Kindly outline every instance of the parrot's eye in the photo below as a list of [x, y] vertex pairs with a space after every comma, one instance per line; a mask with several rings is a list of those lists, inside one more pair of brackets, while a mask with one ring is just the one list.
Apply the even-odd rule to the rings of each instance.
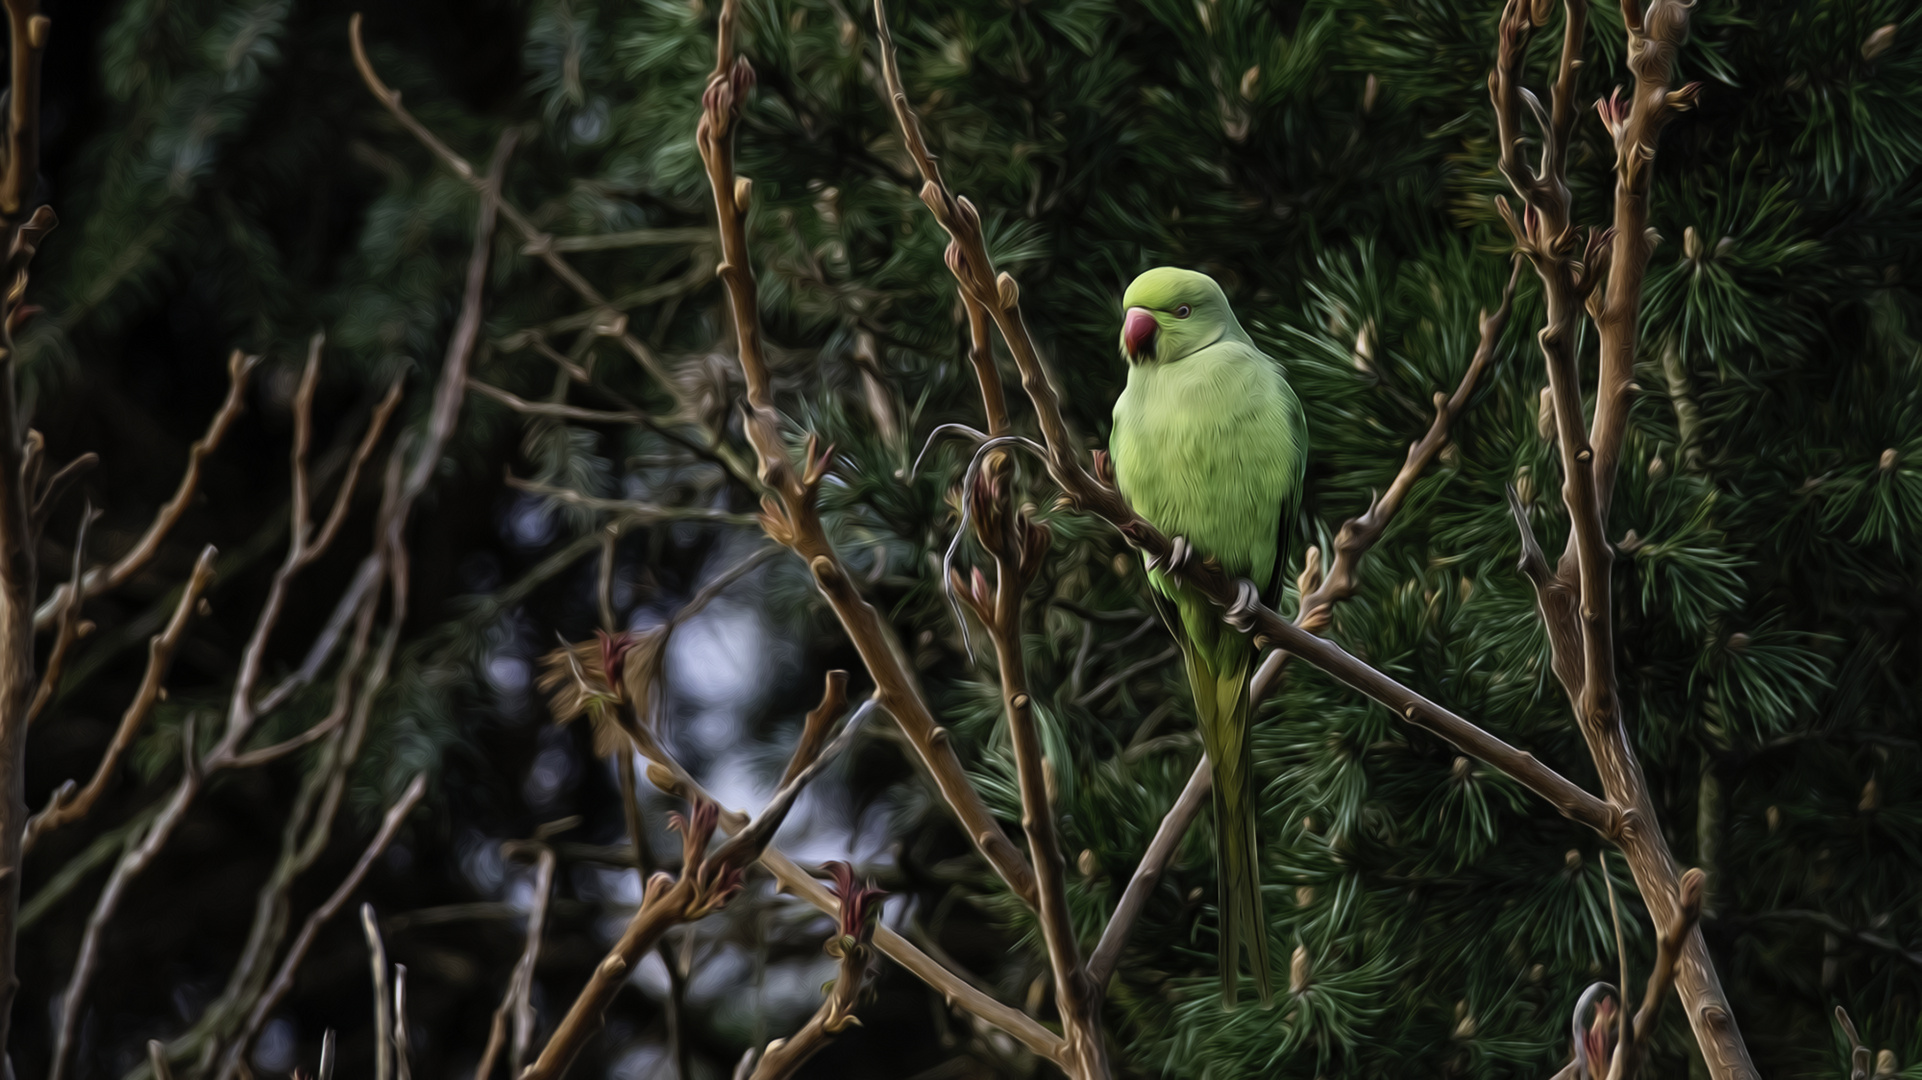
[[1186, 319], [1191, 315], [1191, 308], [1187, 305], [1180, 305], [1175, 312], [1177, 318]]

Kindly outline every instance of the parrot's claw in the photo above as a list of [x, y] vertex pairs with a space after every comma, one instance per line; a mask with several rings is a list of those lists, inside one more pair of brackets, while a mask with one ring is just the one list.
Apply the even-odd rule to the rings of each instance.
[[1254, 628], [1256, 614], [1261, 605], [1259, 591], [1251, 580], [1241, 579], [1237, 583], [1237, 594], [1235, 602], [1225, 611], [1225, 618], [1233, 626], [1244, 633], [1251, 632]]
[[1150, 569], [1157, 569], [1165, 573], [1179, 574], [1183, 572], [1193, 557], [1193, 549], [1184, 536], [1175, 536], [1170, 539], [1170, 552], [1165, 560], [1157, 560], [1150, 565]]

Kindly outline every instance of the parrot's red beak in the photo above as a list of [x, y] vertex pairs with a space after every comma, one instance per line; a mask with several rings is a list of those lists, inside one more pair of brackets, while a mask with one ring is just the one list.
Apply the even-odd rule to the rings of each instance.
[[1122, 336], [1124, 349], [1130, 358], [1137, 358], [1143, 355], [1144, 350], [1151, 350], [1153, 341], [1158, 329], [1158, 322], [1148, 310], [1140, 307], [1132, 307], [1127, 310]]

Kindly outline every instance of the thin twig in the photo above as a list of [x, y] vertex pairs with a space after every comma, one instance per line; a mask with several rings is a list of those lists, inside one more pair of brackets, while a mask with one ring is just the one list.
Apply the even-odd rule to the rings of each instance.
[[271, 982], [256, 1003], [240, 1033], [229, 1049], [216, 1075], [222, 1080], [227, 1080], [236, 1075], [242, 1060], [267, 1017], [291, 988], [295, 974], [322, 927], [349, 899], [376, 860], [393, 840], [405, 818], [425, 793], [426, 776], [418, 773], [386, 814], [380, 828], [360, 858], [331, 896], [310, 914]]
[[188, 579], [174, 613], [164, 631], [151, 639], [148, 662], [143, 679], [88, 784], [76, 793], [72, 780], [61, 786], [41, 812], [29, 820], [20, 848], [24, 857], [42, 834], [85, 818], [116, 774], [122, 757], [129, 748], [164, 691], [164, 683], [174, 655], [202, 592], [213, 579], [214, 547], [205, 546]]
[[747, 244], [746, 219], [752, 183], [734, 172], [733, 136], [744, 102], [756, 79], [751, 64], [734, 50], [738, 0], [724, 0], [718, 22], [715, 67], [705, 92], [696, 137], [707, 173], [721, 238], [722, 261], [716, 271], [726, 285], [741, 369], [746, 383], [745, 429], [756, 454], [758, 476], [772, 494], [763, 500], [763, 530], [801, 556], [872, 676], [882, 702], [932, 775], [944, 799], [976, 847], [1017, 896], [1032, 907], [1038, 902], [1033, 872], [986, 805], [934, 717], [891, 624], [862, 597], [828, 537], [815, 504], [819, 487], [832, 463], [832, 451], [817, 458], [812, 438], [801, 472], [789, 461], [784, 419], [774, 405], [772, 376], [762, 351], [756, 287]]
[[525, 945], [510, 979], [509, 987], [493, 1017], [488, 1041], [474, 1075], [476, 1080], [486, 1080], [491, 1075], [496, 1057], [504, 1041], [505, 1030], [510, 1019], [513, 1025], [512, 1046], [509, 1059], [509, 1075], [516, 1078], [521, 1072], [526, 1054], [531, 1047], [535, 1017], [532, 1002], [533, 979], [552, 891], [552, 882], [556, 861], [553, 851], [545, 843], [509, 845], [515, 855], [531, 849], [536, 857], [533, 875], [533, 898], [527, 914]]
[[394, 968], [394, 1056], [397, 1080], [411, 1080], [411, 1051], [408, 1031], [406, 1003], [407, 967], [397, 963]]
[[718, 806], [704, 799], [695, 800], [689, 817], [680, 823], [685, 848], [679, 877], [657, 874], [647, 882], [642, 902], [618, 941], [596, 968], [534, 1063], [520, 1076], [518, 1080], [560, 1080], [587, 1039], [600, 1027], [602, 1015], [629, 971], [674, 926], [697, 920], [724, 906], [740, 888], [745, 867], [759, 858], [805, 786], [852, 744], [874, 703], [871, 699], [852, 715], [839, 734], [775, 793], [761, 814], [711, 852], [708, 843], [719, 820]]
[[[1059, 1063], [1065, 1059], [1065, 1040], [1026, 1014], [999, 1001], [978, 984], [883, 924], [874, 931], [874, 947], [942, 995], [945, 1000], [1003, 1031], [1043, 1058]], [[759, 861], [779, 882], [780, 887], [824, 912], [835, 915], [839, 909], [837, 901], [817, 880], [771, 844], [762, 852]], [[649, 776], [662, 790], [679, 797], [712, 800], [712, 796], [659, 746], [645, 749], [637, 748], [661, 769], [649, 768]], [[723, 813], [722, 827], [733, 829], [746, 824], [747, 816], [732, 811]]]
[[1642, 1000], [1634, 1016], [1632, 1026], [1625, 1023], [1623, 1041], [1627, 1052], [1617, 1050], [1621, 1061], [1620, 1080], [1633, 1080], [1639, 1073], [1654, 1027], [1658, 1011], [1675, 979], [1684, 946], [1700, 917], [1707, 876], [1700, 868], [1692, 868], [1681, 876], [1673, 919], [1661, 931], [1656, 959]]
[[[164, 540], [186, 512], [197, 492], [205, 461], [221, 444], [244, 406], [248, 377], [263, 358], [258, 355], [247, 356], [235, 349], [228, 360], [229, 390], [203, 436], [190, 447], [188, 462], [174, 496], [158, 510], [143, 536], [111, 566], [87, 571], [78, 594], [84, 600], [115, 589], [147, 565], [159, 551]], [[36, 610], [34, 622], [36, 631], [52, 627], [75, 592], [63, 583]]]
[[1116, 969], [1130, 932], [1189, 828], [1200, 813], [1212, 790], [1213, 772], [1205, 753], [1173, 806], [1164, 817], [1123, 892], [1088, 963], [1088, 978], [1097, 991], [1105, 990]]
[[1055, 997], [1067, 1044], [1068, 1072], [1079, 1080], [1093, 1080], [1110, 1075], [1097, 991], [1090, 983], [1066, 893], [1065, 866], [1051, 794], [1051, 769], [1073, 765], [1044, 757], [1028, 686], [1023, 649], [1025, 594], [1043, 566], [1052, 541], [1051, 530], [1012, 506], [1009, 461], [1000, 455], [969, 479], [962, 495], [978, 544], [992, 556], [997, 571], [991, 596], [979, 574], [965, 597], [989, 633], [995, 649], [1002, 703], [1015, 759], [1023, 825], [1036, 878], [1038, 921], [1054, 981]]
[[393, 1072], [393, 1024], [392, 999], [389, 993], [389, 967], [374, 908], [371, 903], [364, 903], [360, 910], [362, 925], [368, 944], [374, 1002], [375, 1080], [390, 1080]]
[[873, 954], [871, 940], [882, 893], [871, 884], [856, 885], [852, 866], [841, 862], [830, 862], [827, 867], [835, 878], [834, 894], [839, 906], [836, 935], [827, 942], [826, 951], [838, 960], [837, 975], [816, 1013], [793, 1037], [771, 1041], [749, 1075], [746, 1068], [755, 1056], [751, 1049], [735, 1072], [737, 1077], [747, 1075], [747, 1080], [788, 1080], [841, 1031], [860, 1024], [854, 1013]]
[[673, 521], [692, 521], [741, 526], [753, 526], [759, 524], [759, 518], [750, 514], [741, 514], [701, 507], [664, 506], [632, 500], [603, 498], [587, 495], [570, 488], [526, 480], [509, 475], [504, 479], [507, 487], [546, 497], [565, 504], [615, 514], [623, 521], [642, 525]]
[[1620, 1028], [1617, 1038], [1618, 1052], [1616, 1056], [1621, 1057], [1619, 1048], [1629, 1042], [1632, 1036], [1629, 1026], [1630, 1020], [1629, 1004], [1626, 999], [1625, 992], [1629, 982], [1628, 958], [1626, 954], [1625, 942], [1617, 895], [1607, 865], [1606, 852], [1598, 852], [1598, 859], [1607, 894], [1618, 961], [1618, 971], [1621, 1001], [1618, 1017]]
[[[1525, 537], [1523, 570], [1530, 576], [1552, 651], [1552, 668], [1565, 689], [1607, 799], [1624, 823], [1615, 840], [1658, 924], [1675, 917], [1676, 865], [1659, 825], [1648, 784], [1625, 728], [1614, 640], [1612, 568], [1615, 554], [1605, 535], [1614, 474], [1624, 432], [1640, 329], [1643, 278], [1653, 241], [1647, 226], [1651, 167], [1660, 130], [1673, 115], [1693, 105], [1700, 84], [1669, 90], [1677, 54], [1689, 27], [1690, 0], [1648, 0], [1645, 13], [1624, 0], [1627, 62], [1636, 82], [1627, 102], [1617, 92], [1596, 106], [1616, 149], [1616, 193], [1612, 225], [1581, 242], [1573, 225], [1566, 163], [1588, 8], [1584, 0], [1566, 0], [1563, 42], [1539, 168], [1532, 171], [1520, 160], [1523, 90], [1520, 83], [1530, 40], [1547, 9], [1531, 0], [1509, 0], [1501, 16], [1496, 61], [1488, 83], [1498, 129], [1498, 167], [1523, 204], [1519, 216], [1500, 198], [1496, 206], [1542, 282], [1546, 321], [1537, 338], [1545, 363], [1570, 530], [1561, 560], [1550, 578]], [[1747, 1080], [1757, 1074], [1733, 1020], [1731, 1007], [1699, 934], [1690, 932], [1677, 979], [1710, 1075], [1718, 1080]], [[1603, 338], [1593, 426], [1586, 420], [1576, 351], [1580, 319], [1586, 309]]]
[[[64, 670], [67, 653], [82, 634], [81, 602], [61, 605], [54, 643], [50, 649], [42, 675], [26, 714], [26, 724], [31, 725], [45, 708], [58, 688]], [[80, 588], [84, 565], [87, 534], [92, 523], [100, 514], [88, 501], [77, 529], [68, 587], [70, 595], [81, 596]]]
[[[697, 415], [687, 391], [670, 373], [657, 356], [626, 328], [626, 319], [604, 295], [562, 257], [555, 238], [538, 229], [526, 215], [495, 192], [492, 196], [500, 201], [500, 216], [522, 238], [524, 253], [540, 258], [559, 279], [600, 313], [595, 321], [619, 331], [610, 335], [678, 402], [684, 415]], [[349, 42], [355, 64], [369, 90], [409, 132], [460, 178], [478, 188], [486, 182], [467, 160], [450, 148], [402, 106], [400, 93], [386, 86], [371, 64], [362, 41], [360, 16], [357, 12], [349, 21]], [[727, 446], [717, 443], [713, 452], [729, 471], [748, 485], [754, 485], [754, 472]], [[705, 278], [705, 268], [698, 265], [695, 269]]]

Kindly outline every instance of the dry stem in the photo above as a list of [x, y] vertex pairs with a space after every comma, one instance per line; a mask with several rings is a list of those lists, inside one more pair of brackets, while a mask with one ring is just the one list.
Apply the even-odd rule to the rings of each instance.
[[417, 774], [386, 814], [380, 828], [360, 858], [331, 896], [310, 914], [272, 981], [253, 1008], [240, 1035], [231, 1045], [217, 1074], [218, 1080], [230, 1080], [241, 1067], [241, 1061], [267, 1017], [291, 988], [295, 973], [322, 926], [345, 904], [373, 864], [391, 842], [406, 816], [425, 793], [426, 774]]
[[512, 856], [532, 852], [535, 860], [533, 901], [527, 916], [526, 944], [513, 972], [507, 992], [493, 1016], [488, 1040], [474, 1075], [476, 1080], [488, 1080], [505, 1038], [508, 1021], [512, 1020], [513, 1032], [509, 1063], [509, 1076], [516, 1076], [521, 1072], [525, 1056], [531, 1046], [535, 1017], [532, 1002], [533, 980], [550, 899], [556, 859], [551, 848], [537, 841], [530, 844], [503, 845], [504, 852]]
[[746, 219], [751, 182], [733, 173], [733, 128], [754, 78], [751, 65], [733, 49], [737, 0], [724, 0], [719, 20], [716, 69], [709, 80], [697, 135], [716, 208], [724, 259], [716, 269], [727, 288], [747, 394], [745, 428], [757, 456], [758, 476], [772, 495], [763, 498], [765, 530], [801, 556], [856, 647], [877, 686], [879, 699], [910, 741], [971, 840], [1016, 895], [1032, 906], [1038, 903], [1034, 873], [986, 807], [935, 719], [891, 626], [860, 594], [831, 544], [814, 504], [818, 487], [831, 463], [832, 453], [816, 458], [811, 439], [804, 470], [797, 473], [787, 455], [783, 420], [773, 404], [772, 378], [761, 349], [755, 283], [747, 246]]
[[[1523, 569], [1534, 583], [1558, 678], [1567, 692], [1610, 805], [1624, 820], [1619, 834], [1609, 837], [1619, 845], [1656, 920], [1666, 925], [1676, 917], [1677, 869], [1657, 822], [1654, 805], [1624, 724], [1615, 661], [1611, 582], [1614, 553], [1605, 532], [1615, 466], [1624, 432], [1641, 309], [1641, 290], [1651, 245], [1647, 232], [1647, 195], [1656, 141], [1668, 118], [1692, 105], [1698, 86], [1669, 90], [1674, 56], [1687, 32], [1689, 5], [1677, 0], [1652, 0], [1645, 12], [1625, 0], [1629, 66], [1637, 81], [1628, 103], [1614, 95], [1597, 106], [1615, 145], [1617, 181], [1614, 224], [1579, 250], [1570, 218], [1565, 162], [1587, 5], [1568, 2], [1561, 62], [1539, 170], [1531, 172], [1519, 161], [1523, 56], [1535, 22], [1525, 0], [1511, 0], [1502, 15], [1498, 54], [1489, 85], [1500, 134], [1500, 167], [1524, 205], [1520, 219], [1501, 202], [1499, 208], [1542, 281], [1548, 318], [1539, 338], [1547, 369], [1571, 531], [1560, 565], [1551, 573], [1529, 534], [1525, 535]], [[1692, 931], [1685, 942], [1677, 980], [1711, 1075], [1721, 1080], [1743, 1080], [1756, 1075], [1700, 936]], [[1601, 372], [1593, 428], [1585, 423], [1575, 347], [1578, 320], [1586, 307], [1602, 336]]]
[[[198, 490], [204, 461], [219, 447], [242, 410], [249, 377], [263, 357], [256, 355], [249, 356], [236, 349], [228, 358], [229, 388], [203, 436], [190, 447], [187, 464], [174, 495], [158, 510], [141, 538], [111, 566], [95, 568], [86, 572], [78, 594], [82, 602], [115, 589], [139, 572], [157, 555], [166, 537], [184, 516]], [[57, 587], [35, 613], [35, 630], [44, 630], [55, 624], [76, 594], [69, 583]]]
[[1130, 932], [1189, 828], [1199, 816], [1212, 791], [1213, 773], [1211, 764], [1204, 754], [1173, 806], [1164, 817], [1117, 904], [1088, 963], [1088, 981], [1097, 989], [1105, 989], [1113, 975]]
[[711, 852], [708, 843], [720, 819], [719, 807], [705, 799], [695, 799], [689, 816], [679, 822], [685, 848], [679, 877], [657, 874], [646, 882], [643, 900], [618, 941], [594, 971], [534, 1063], [521, 1074], [519, 1080], [559, 1080], [587, 1040], [600, 1026], [603, 1014], [634, 965], [673, 927], [701, 919], [724, 906], [739, 891], [746, 866], [760, 858], [803, 788], [853, 743], [873, 702], [855, 711], [837, 737], [808, 759], [798, 756], [807, 748], [797, 746], [798, 769], [790, 765], [791, 779], [778, 790], [760, 815]]
[[826, 951], [838, 960], [836, 979], [816, 1013], [793, 1037], [771, 1041], [757, 1061], [752, 1047], [743, 1057], [735, 1072], [736, 1080], [788, 1080], [839, 1032], [860, 1023], [854, 1013], [872, 958], [871, 938], [879, 911], [880, 889], [855, 884], [853, 867], [839, 862], [827, 865], [836, 878], [835, 897], [839, 905], [837, 933], [826, 945]]
[[164, 692], [163, 683], [189, 619], [204, 589], [213, 580], [215, 548], [205, 547], [195, 565], [174, 612], [163, 632], [151, 638], [147, 667], [141, 683], [88, 784], [76, 793], [71, 780], [56, 790], [47, 807], [28, 822], [21, 846], [23, 858], [41, 834], [85, 818], [115, 775], [120, 761]]

